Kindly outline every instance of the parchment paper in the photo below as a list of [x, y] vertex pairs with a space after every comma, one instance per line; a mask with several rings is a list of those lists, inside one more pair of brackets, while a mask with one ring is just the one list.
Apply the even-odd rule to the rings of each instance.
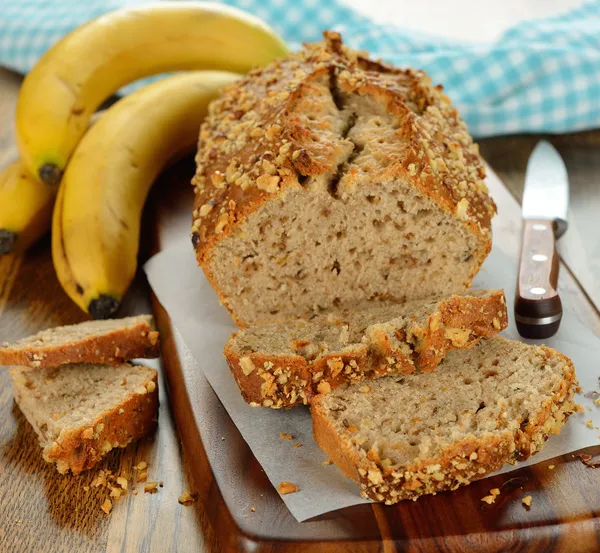
[[[281, 496], [296, 520], [302, 521], [336, 509], [366, 502], [359, 496], [358, 487], [333, 465], [322, 466], [326, 457], [312, 439], [310, 414], [307, 408], [302, 407], [286, 410], [251, 408], [245, 403], [222, 355], [223, 345], [236, 328], [198, 266], [188, 239], [161, 252], [147, 262], [145, 269], [152, 288], [225, 408], [275, 487], [282, 481], [291, 481], [300, 488], [300, 492]], [[568, 303], [568, 298], [563, 297], [564, 315], [559, 334], [545, 342], [572, 358], [582, 389], [577, 401], [586, 408], [582, 414], [574, 414], [559, 436], [551, 436], [544, 449], [527, 462], [505, 467], [502, 473], [600, 443], [600, 407], [584, 396], [586, 392], [599, 391], [600, 339], [582, 325]], [[516, 255], [504, 251], [496, 244], [475, 281], [475, 288], [504, 288], [510, 305], [513, 297], [517, 272]], [[204, 445], [211, 464], [217, 455], [216, 444], [204, 441]], [[519, 338], [513, 322], [504, 334], [515, 339]], [[281, 440], [280, 432], [292, 434], [294, 441]], [[300, 448], [293, 447], [296, 442], [303, 444]], [[593, 428], [585, 425], [591, 419]]]

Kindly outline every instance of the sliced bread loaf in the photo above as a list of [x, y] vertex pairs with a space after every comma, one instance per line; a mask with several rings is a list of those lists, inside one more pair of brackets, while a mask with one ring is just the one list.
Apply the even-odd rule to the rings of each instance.
[[355, 382], [389, 373], [409, 374], [416, 370], [432, 371], [448, 350], [456, 348], [470, 348], [482, 338], [495, 334], [507, 326], [506, 304], [503, 291], [483, 290], [449, 297], [413, 301], [398, 305], [377, 306], [362, 310], [313, 317], [310, 321], [294, 321], [264, 325], [242, 330], [233, 335], [225, 346], [224, 355], [246, 401], [251, 404], [277, 408], [309, 403], [314, 394], [327, 391], [345, 382]]
[[345, 474], [360, 483], [362, 496], [390, 504], [405, 499], [415, 499], [422, 495], [458, 488], [499, 469], [505, 464], [525, 459], [539, 451], [549, 434], [557, 434], [574, 408], [573, 398], [576, 378], [571, 360], [554, 350], [496, 337], [479, 343], [474, 349], [450, 352], [435, 373], [387, 376], [371, 382], [367, 386], [351, 385], [314, 398], [311, 408], [315, 441]]
[[496, 209], [484, 183], [485, 169], [477, 148], [448, 97], [423, 72], [380, 63], [344, 46], [338, 33], [329, 32], [322, 43], [312, 44], [253, 72], [225, 89], [219, 98], [214, 101], [200, 131], [193, 216], [192, 239], [200, 266], [237, 323], [243, 327], [355, 307], [357, 302], [404, 301], [465, 291], [491, 248], [491, 219]]
[[47, 329], [11, 344], [5, 343], [0, 346], [0, 365], [18, 365], [39, 368], [53, 367], [67, 363], [105, 363], [118, 365], [125, 361], [136, 358], [158, 358], [159, 350], [158, 332], [153, 328], [152, 316], [146, 315], [118, 319], [88, 321], [78, 324]]
[[59, 472], [64, 473], [71, 470], [75, 475], [93, 466], [114, 447], [123, 447], [150, 432], [156, 425], [158, 404], [157, 372], [153, 369], [129, 364], [118, 365], [68, 364], [54, 368], [36, 369], [21, 367], [12, 368], [11, 373], [15, 400], [23, 413], [38, 435], [44, 458], [47, 462], [55, 463]]

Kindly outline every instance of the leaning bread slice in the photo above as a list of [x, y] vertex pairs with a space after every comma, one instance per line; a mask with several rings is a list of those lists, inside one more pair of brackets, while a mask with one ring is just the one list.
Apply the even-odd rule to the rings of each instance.
[[314, 437], [318, 444], [346, 475], [360, 483], [362, 496], [389, 504], [463, 486], [501, 468], [504, 464], [526, 459], [540, 450], [549, 434], [557, 434], [574, 408], [573, 398], [576, 378], [571, 360], [554, 350], [495, 337], [479, 344], [473, 349], [450, 352], [435, 373], [387, 376], [364, 385], [352, 385], [315, 398], [312, 403]]
[[23, 413], [38, 435], [44, 458], [47, 462], [55, 463], [60, 474], [71, 470], [75, 475], [93, 466], [113, 448], [124, 447], [148, 433], [155, 427], [158, 405], [157, 371], [150, 368], [128, 364], [115, 365], [71, 364], [49, 369], [13, 368], [11, 372], [15, 400]]
[[134, 358], [153, 358], [158, 357], [159, 346], [158, 341], [158, 333], [153, 327], [152, 317], [148, 315], [96, 321], [88, 321], [78, 324], [47, 329], [11, 344], [7, 343], [0, 345], [0, 365], [16, 365], [40, 368], [51, 367], [67, 363], [99, 363], [118, 364]]
[[416, 370], [432, 371], [448, 350], [456, 348], [470, 348], [482, 338], [496, 334], [507, 325], [506, 305], [503, 290], [481, 290], [444, 298], [411, 301], [404, 304], [372, 307], [363, 310], [316, 317], [308, 321], [295, 321], [265, 325], [242, 330], [234, 334], [224, 348], [224, 354], [246, 401], [252, 404], [276, 408], [309, 402], [314, 394], [327, 391], [345, 382], [356, 382], [390, 373], [409, 374]]

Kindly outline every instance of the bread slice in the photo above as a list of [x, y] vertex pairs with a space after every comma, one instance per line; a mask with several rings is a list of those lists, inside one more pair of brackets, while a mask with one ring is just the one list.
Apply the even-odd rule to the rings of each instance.
[[526, 459], [540, 450], [549, 434], [557, 434], [575, 408], [573, 400], [576, 377], [571, 361], [555, 350], [495, 337], [481, 342], [474, 349], [449, 352], [435, 373], [387, 376], [363, 385], [352, 385], [314, 398], [311, 407], [314, 435], [318, 444], [346, 475], [360, 483], [362, 496], [389, 504], [463, 486], [501, 468], [504, 464]]
[[470, 348], [482, 338], [492, 336], [507, 326], [507, 315], [504, 295], [502, 290], [481, 290], [462, 295], [426, 300], [417, 300], [399, 305], [377, 306], [355, 312], [347, 311], [333, 315], [317, 316], [309, 321], [293, 321], [254, 327], [236, 332], [225, 345], [224, 355], [246, 401], [251, 404], [278, 408], [309, 402], [316, 393], [325, 392], [345, 382], [355, 382], [389, 373], [409, 374], [416, 370], [432, 371], [449, 349]]
[[64, 473], [71, 470], [74, 475], [92, 467], [114, 447], [123, 447], [149, 433], [156, 426], [158, 402], [157, 371], [143, 366], [127, 364], [116, 365], [70, 364], [53, 368], [35, 369], [24, 367], [12, 368], [11, 373], [15, 400], [23, 413], [38, 435], [46, 462], [55, 463], [59, 472]]
[[158, 332], [154, 330], [152, 316], [147, 315], [117, 319], [89, 321], [78, 324], [47, 329], [11, 344], [5, 343], [0, 346], [0, 365], [16, 365], [43, 368], [52, 367], [67, 363], [97, 363], [118, 365], [125, 361], [136, 358], [154, 358], [159, 356]]
[[237, 324], [244, 327], [341, 309], [351, 309], [358, 303], [385, 301], [399, 302], [466, 291], [491, 247], [491, 220], [496, 208], [486, 189], [484, 163], [460, 116], [442, 91], [422, 71], [403, 69], [375, 61], [343, 45], [339, 33], [327, 32], [323, 42], [307, 45], [301, 50], [256, 70], [225, 89], [212, 105], [199, 134], [192, 236], [199, 264]]

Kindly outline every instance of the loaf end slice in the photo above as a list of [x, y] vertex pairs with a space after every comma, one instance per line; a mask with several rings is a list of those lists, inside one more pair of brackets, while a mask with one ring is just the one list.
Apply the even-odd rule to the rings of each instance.
[[570, 360], [555, 350], [494, 337], [479, 344], [474, 349], [451, 351], [442, 362], [443, 367], [434, 373], [421, 373], [408, 376], [392, 375], [373, 381], [367, 386], [352, 385], [314, 398], [311, 408], [315, 441], [344, 473], [358, 482], [363, 496], [389, 504], [463, 486], [501, 468], [505, 464], [527, 459], [541, 449], [549, 434], [557, 434], [574, 409], [575, 372]]
[[356, 382], [392, 373], [408, 374], [417, 371], [432, 371], [449, 350], [459, 348], [472, 348], [481, 338], [492, 336], [507, 326], [506, 304], [503, 290], [480, 290], [449, 297], [413, 301], [398, 305], [378, 306], [356, 311], [348, 311], [316, 317], [308, 321], [292, 321], [259, 326], [241, 330], [234, 334], [224, 348], [224, 355], [246, 401], [252, 405], [278, 408], [309, 403], [315, 394], [327, 392], [343, 383]]
[[93, 363], [118, 365], [128, 360], [136, 358], [156, 358], [159, 354], [158, 332], [154, 329], [152, 317], [148, 314], [126, 318], [84, 322], [78, 324], [52, 328], [40, 332], [11, 344], [7, 343], [0, 345], [0, 365], [15, 365], [39, 368], [47, 368], [69, 363]]
[[152, 431], [156, 425], [158, 409], [158, 391], [156, 370], [142, 366], [123, 364], [117, 366], [84, 364], [68, 364], [54, 368], [36, 369], [18, 367], [11, 369], [14, 397], [22, 412], [38, 435], [46, 462], [55, 463], [59, 473], [71, 472], [77, 474], [92, 467], [113, 448], [124, 447]]

